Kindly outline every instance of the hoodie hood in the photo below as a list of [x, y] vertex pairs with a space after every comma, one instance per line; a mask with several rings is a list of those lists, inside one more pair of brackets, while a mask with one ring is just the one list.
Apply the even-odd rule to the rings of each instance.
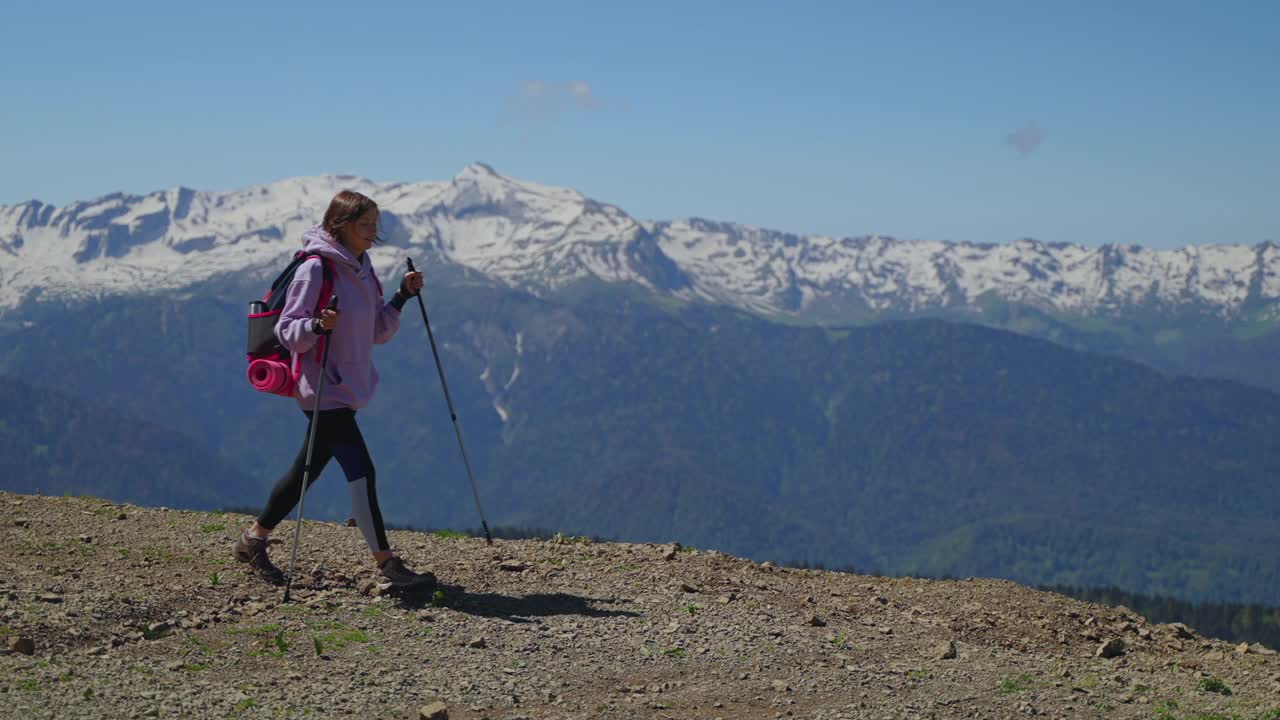
[[314, 252], [322, 255], [339, 266], [347, 268], [353, 273], [368, 272], [372, 271], [371, 261], [366, 252], [359, 261], [329, 233], [324, 229], [323, 225], [317, 224], [303, 234], [303, 249], [308, 252]]

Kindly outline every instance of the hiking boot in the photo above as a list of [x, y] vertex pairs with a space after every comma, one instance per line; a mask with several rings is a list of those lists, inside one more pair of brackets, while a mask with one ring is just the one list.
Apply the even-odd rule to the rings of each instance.
[[238, 561], [248, 563], [254, 574], [271, 584], [277, 585], [284, 584], [285, 580], [284, 573], [270, 561], [268, 554], [268, 541], [242, 533], [240, 540], [234, 545], [234, 553]]
[[392, 556], [378, 566], [384, 580], [383, 587], [390, 586], [415, 589], [433, 587], [437, 581], [434, 575], [430, 572], [418, 573], [410, 570], [398, 556]]

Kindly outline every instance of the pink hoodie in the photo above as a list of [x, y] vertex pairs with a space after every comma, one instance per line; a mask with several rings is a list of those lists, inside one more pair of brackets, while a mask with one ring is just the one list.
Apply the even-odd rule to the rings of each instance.
[[[384, 301], [367, 252], [359, 261], [318, 224], [303, 235], [305, 251], [319, 253], [332, 262], [334, 291], [339, 299], [339, 321], [329, 340], [330, 346], [320, 410], [340, 408], [361, 409], [368, 404], [378, 384], [378, 374], [372, 363], [372, 345], [387, 343], [399, 329], [400, 311]], [[306, 411], [313, 410], [320, 369], [320, 355], [313, 351], [319, 336], [312, 330], [312, 317], [318, 302], [323, 276], [320, 260], [309, 259], [299, 267], [287, 291], [285, 305], [275, 329], [277, 339], [296, 356], [300, 356], [300, 376], [295, 393], [299, 406]]]

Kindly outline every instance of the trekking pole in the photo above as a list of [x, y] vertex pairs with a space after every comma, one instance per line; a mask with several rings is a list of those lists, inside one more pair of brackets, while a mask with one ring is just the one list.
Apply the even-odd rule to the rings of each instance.
[[[299, 545], [305, 495], [311, 474], [314, 445], [319, 417], [319, 408], [325, 377], [325, 370], [330, 347], [332, 343], [326, 340], [321, 359], [319, 378], [317, 385], [313, 410], [309, 424], [307, 450], [301, 487], [289, 570], [286, 576], [286, 586], [283, 601], [287, 603], [290, 597], [290, 592]], [[326, 309], [337, 311], [338, 298], [335, 293]], [[324, 330], [322, 334], [328, 336], [332, 331]]]
[[[488, 524], [483, 510], [467, 453], [465, 447], [457, 417], [450, 395], [441, 362], [430, 326], [424, 302], [420, 291], [416, 296], [420, 308], [443, 390], [457, 438], [477, 509], [480, 515], [485, 536], [488, 546], [493, 544]], [[416, 272], [412, 258], [406, 258], [409, 272]]]

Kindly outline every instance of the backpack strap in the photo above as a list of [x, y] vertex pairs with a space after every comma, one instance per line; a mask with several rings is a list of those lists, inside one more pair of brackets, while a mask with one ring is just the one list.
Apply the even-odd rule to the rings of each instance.
[[[334, 277], [332, 265], [332, 261], [318, 253], [312, 253], [307, 256], [320, 259], [322, 271], [322, 280], [320, 292], [314, 313], [314, 317], [319, 317], [321, 311], [327, 307], [333, 295], [334, 287]], [[315, 346], [318, 358], [323, 358], [324, 348], [329, 336], [321, 334]]]
[[318, 253], [314, 253], [307, 256], [317, 258], [320, 260], [322, 271], [322, 282], [316, 310], [317, 316], [319, 311], [326, 307], [332, 297], [334, 286], [334, 273], [331, 260]]
[[[321, 310], [327, 307], [333, 295], [334, 289], [334, 279], [332, 261], [318, 253], [309, 253], [300, 250], [295, 256], [295, 269], [312, 257], [320, 261], [322, 272], [322, 281], [316, 306], [313, 312], [313, 317], [318, 317]], [[320, 335], [314, 347], [318, 359], [323, 357], [324, 349], [328, 339], [328, 335]], [[296, 353], [293, 358], [292, 368], [295, 384], [301, 374], [300, 355]]]

